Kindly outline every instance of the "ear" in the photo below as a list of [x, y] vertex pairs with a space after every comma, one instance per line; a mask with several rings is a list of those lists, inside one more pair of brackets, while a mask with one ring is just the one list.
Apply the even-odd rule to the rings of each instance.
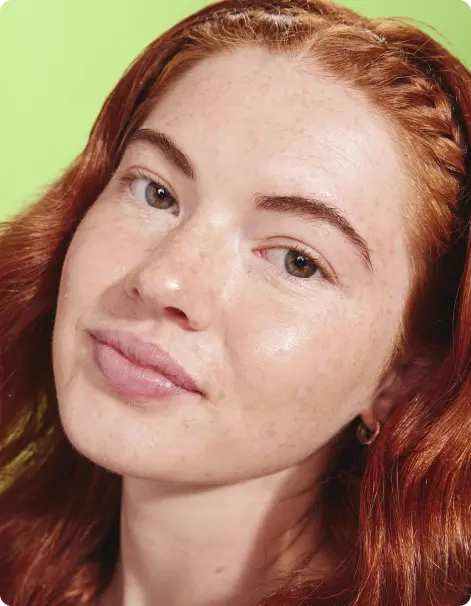
[[425, 381], [433, 373], [437, 366], [443, 359], [444, 352], [443, 348], [429, 347], [399, 363], [388, 371], [378, 385], [375, 391], [369, 406], [359, 413], [363, 423], [374, 432], [378, 419], [382, 424], [389, 416], [392, 408], [397, 401], [407, 396], [412, 390]]

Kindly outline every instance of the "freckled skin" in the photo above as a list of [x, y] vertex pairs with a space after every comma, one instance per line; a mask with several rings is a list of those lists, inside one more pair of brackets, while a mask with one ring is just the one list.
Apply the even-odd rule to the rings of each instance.
[[[353, 418], [372, 409], [379, 373], [391, 350], [410, 279], [402, 214], [408, 180], [400, 154], [385, 124], [365, 98], [313, 67], [255, 49], [245, 49], [203, 61], [174, 85], [142, 125], [164, 132], [178, 143], [195, 165], [198, 179], [192, 183], [158, 153], [142, 146], [127, 150], [118, 172], [92, 206], [77, 230], [64, 263], [53, 342], [53, 359], [61, 419], [68, 437], [78, 450], [93, 461], [127, 477], [186, 485], [213, 483], [227, 484], [271, 475], [273, 487], [282, 475], [320, 471], [324, 449]], [[127, 406], [91, 383], [84, 366], [84, 332], [99, 325], [150, 335], [177, 359], [208, 392], [207, 400], [144, 411]], [[345, 237], [326, 224], [254, 210], [253, 197], [257, 193], [300, 194], [324, 197], [339, 208], [368, 243], [374, 268], [372, 279]], [[117, 178], [136, 164], [162, 179], [178, 202], [180, 216], [150, 206], [120, 189]], [[329, 283], [319, 276], [295, 283], [280, 275], [287, 251], [279, 246], [300, 243], [327, 261], [339, 277], [339, 283]]]
[[[120, 168], [141, 164], [169, 182], [187, 218], [179, 220], [140, 201], [132, 202], [117, 192], [116, 181], [110, 183], [80, 225], [67, 255], [55, 333], [55, 363], [62, 415], [71, 437], [92, 456], [98, 455], [91, 434], [82, 445], [78, 414], [107, 414], [102, 430], [114, 428], [108, 437], [100, 436], [100, 451], [110, 449], [117, 468], [135, 469], [147, 477], [179, 477], [184, 481], [239, 479], [272, 472], [305, 458], [366, 407], [379, 369], [389, 350], [400, 313], [408, 274], [400, 212], [402, 170], [393, 143], [379, 120], [374, 120], [365, 101], [306, 68], [294, 71], [292, 61], [256, 53], [254, 65], [226, 56], [211, 59], [212, 69], [203, 63], [186, 76], [151, 114], [144, 125], [162, 130], [178, 141], [197, 166], [199, 184], [190, 183], [161, 157], [146, 150], [128, 152]], [[145, 419], [111, 403], [104, 407], [105, 396], [89, 386], [80, 369], [79, 332], [100, 322], [141, 333], [148, 332], [207, 387], [211, 400], [185, 410], [192, 432], [182, 425], [179, 406], [166, 415], [164, 432], [159, 411]], [[317, 193], [320, 181], [322, 193], [329, 190], [371, 247], [376, 279], [372, 282], [358, 262], [350, 245], [326, 225], [310, 226], [303, 220], [252, 212], [252, 194], [264, 191]], [[329, 286], [319, 280], [297, 286], [274, 274], [267, 278], [266, 262], [250, 252], [267, 234], [304, 242], [329, 260], [346, 286]], [[202, 327], [195, 332], [163, 314], [166, 306], [174, 306], [186, 313], [188, 324]], [[126, 448], [114, 453], [114, 443], [141, 444], [131, 463]], [[177, 468], [181, 455], [192, 456], [192, 469]], [[130, 299], [125, 283], [141, 290], [142, 299]], [[279, 451], [280, 441], [287, 444], [295, 437], [296, 448]], [[290, 87], [281, 83], [290, 77]], [[176, 237], [167, 237], [171, 227]], [[258, 440], [261, 430], [267, 440]]]

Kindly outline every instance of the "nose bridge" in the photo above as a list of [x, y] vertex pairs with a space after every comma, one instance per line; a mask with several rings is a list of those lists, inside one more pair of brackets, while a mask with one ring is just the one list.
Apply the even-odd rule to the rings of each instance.
[[151, 251], [138, 271], [136, 287], [142, 298], [152, 305], [162, 307], [174, 307], [184, 312], [189, 319], [200, 325], [210, 320], [214, 313], [214, 306], [224, 289], [229, 271], [226, 261], [228, 257], [228, 248], [227, 227], [194, 216], [165, 235]]
[[225, 239], [222, 235], [223, 228], [218, 228], [210, 222], [190, 219], [183, 225], [170, 232], [166, 236], [153, 251], [150, 263], [158, 271], [159, 266], [177, 279], [182, 281], [195, 278], [201, 283], [205, 283], [209, 286], [211, 282], [217, 282], [221, 276], [217, 272], [216, 258], [222, 259], [226, 254], [225, 249]]

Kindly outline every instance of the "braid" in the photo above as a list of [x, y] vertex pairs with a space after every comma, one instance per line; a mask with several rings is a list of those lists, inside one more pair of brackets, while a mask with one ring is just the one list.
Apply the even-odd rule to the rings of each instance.
[[449, 160], [454, 157], [455, 162], [449, 162], [448, 170], [461, 177], [465, 177], [465, 168], [464, 157], [467, 151], [467, 134], [459, 115], [459, 107], [453, 91], [444, 78], [440, 59], [446, 59], [437, 55], [438, 44], [423, 34], [417, 32], [416, 37], [423, 37], [419, 47], [416, 40], [411, 40], [410, 30], [403, 22], [389, 21], [382, 20], [377, 22], [376, 31], [382, 35], [388, 40], [388, 44], [394, 51], [412, 71], [411, 83], [424, 98], [429, 98], [431, 103], [429, 111], [423, 106], [424, 125], [428, 123], [430, 129], [423, 129], [424, 135], [434, 137], [436, 143], [441, 146], [441, 139], [449, 141], [451, 145], [444, 144], [449, 153], [437, 153], [442, 159]]

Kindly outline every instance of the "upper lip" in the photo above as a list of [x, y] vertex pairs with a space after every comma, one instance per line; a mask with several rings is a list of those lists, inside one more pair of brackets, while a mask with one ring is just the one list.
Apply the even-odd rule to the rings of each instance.
[[175, 361], [166, 351], [156, 344], [151, 342], [142, 340], [132, 333], [118, 330], [102, 330], [98, 329], [89, 332], [98, 341], [111, 346], [117, 350], [134, 363], [142, 367], [154, 370], [163, 375], [176, 385], [186, 390], [196, 392], [202, 394], [202, 390], [182, 366]]

